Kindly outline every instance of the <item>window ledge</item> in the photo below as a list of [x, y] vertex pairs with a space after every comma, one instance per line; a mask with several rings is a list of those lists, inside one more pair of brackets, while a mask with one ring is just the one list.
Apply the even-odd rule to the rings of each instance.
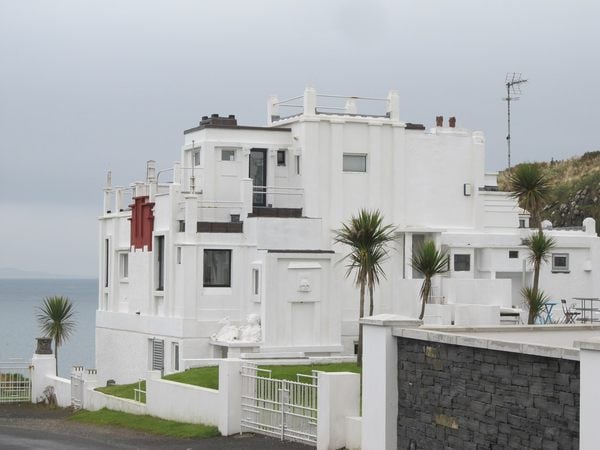
[[210, 286], [212, 287], [203, 287], [202, 292], [203, 295], [231, 295], [232, 293], [232, 288], [230, 287], [214, 287]]
[[570, 272], [570, 270], [552, 270], [551, 273], [558, 273], [569, 274]]

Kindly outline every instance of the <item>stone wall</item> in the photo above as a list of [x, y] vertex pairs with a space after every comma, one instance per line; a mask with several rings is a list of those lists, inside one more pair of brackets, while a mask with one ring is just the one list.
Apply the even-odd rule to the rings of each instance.
[[579, 449], [580, 366], [576, 361], [478, 348], [436, 343], [398, 337], [398, 386], [399, 400], [397, 433], [399, 449], [473, 449]]

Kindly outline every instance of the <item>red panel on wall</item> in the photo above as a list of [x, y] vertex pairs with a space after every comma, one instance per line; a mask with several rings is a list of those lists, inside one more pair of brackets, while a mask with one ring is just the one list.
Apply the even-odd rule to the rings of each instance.
[[145, 245], [148, 251], [152, 251], [152, 237], [154, 221], [153, 209], [154, 203], [148, 201], [149, 197], [147, 196], [142, 196], [140, 197], [134, 197], [134, 203], [130, 205], [132, 212], [131, 218], [130, 245], [137, 249], [143, 249]]

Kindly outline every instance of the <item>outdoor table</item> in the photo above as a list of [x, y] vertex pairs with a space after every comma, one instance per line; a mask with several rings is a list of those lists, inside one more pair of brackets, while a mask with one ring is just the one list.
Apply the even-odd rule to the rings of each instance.
[[573, 297], [574, 300], [580, 301], [581, 305], [580, 307], [574, 307], [575, 310], [581, 311], [581, 317], [576, 319], [584, 323], [589, 321], [590, 322], [600, 321], [600, 319], [594, 317], [594, 312], [600, 311], [600, 298], [580, 297]]

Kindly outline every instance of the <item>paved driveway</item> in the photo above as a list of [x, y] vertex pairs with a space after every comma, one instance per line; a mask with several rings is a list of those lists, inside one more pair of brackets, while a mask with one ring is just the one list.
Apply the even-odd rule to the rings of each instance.
[[70, 414], [68, 410], [51, 410], [33, 405], [0, 405], [0, 449], [7, 450], [41, 449], [54, 450], [153, 449], [200, 449], [204, 450], [219, 449], [262, 449], [266, 450], [273, 449], [309, 450], [311, 447], [256, 435], [245, 434], [235, 436], [193, 440], [162, 437], [115, 427], [99, 426], [72, 422], [67, 419]]

